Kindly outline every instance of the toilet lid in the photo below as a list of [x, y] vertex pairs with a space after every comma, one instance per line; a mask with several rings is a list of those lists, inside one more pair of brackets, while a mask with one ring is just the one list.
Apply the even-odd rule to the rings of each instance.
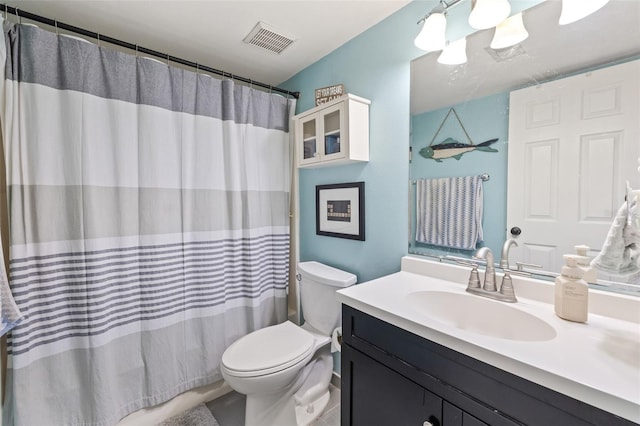
[[289, 321], [255, 331], [241, 338], [232, 344], [224, 353], [222, 357], [222, 364], [232, 375], [243, 376], [255, 376], [273, 373], [287, 368], [298, 363], [312, 352], [314, 345], [314, 338], [310, 333]]

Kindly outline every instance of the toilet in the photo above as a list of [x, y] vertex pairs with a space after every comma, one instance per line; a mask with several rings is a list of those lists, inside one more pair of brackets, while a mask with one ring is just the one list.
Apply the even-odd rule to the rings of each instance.
[[304, 324], [300, 327], [290, 321], [260, 329], [242, 337], [229, 346], [223, 354], [221, 364], [222, 376], [232, 389], [246, 396], [245, 426], [300, 426], [309, 425], [321, 415], [329, 400], [329, 385], [333, 371], [333, 358], [331, 354], [331, 335], [341, 322], [341, 311], [334, 292], [356, 283], [356, 275], [314, 261], [303, 262], [298, 265], [300, 295]]

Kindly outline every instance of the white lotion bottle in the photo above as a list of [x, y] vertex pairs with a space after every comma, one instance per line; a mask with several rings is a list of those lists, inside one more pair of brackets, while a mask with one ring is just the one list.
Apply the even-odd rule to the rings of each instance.
[[578, 266], [578, 255], [564, 255], [565, 264], [561, 269], [561, 275], [556, 278], [555, 283], [555, 312], [558, 317], [571, 321], [578, 322], [586, 322], [588, 317], [588, 283], [582, 278], [583, 272]]
[[590, 266], [590, 259], [587, 254], [590, 247], [586, 245], [576, 245], [574, 247], [578, 256], [578, 266], [583, 272], [583, 279], [588, 283], [597, 283], [597, 270]]

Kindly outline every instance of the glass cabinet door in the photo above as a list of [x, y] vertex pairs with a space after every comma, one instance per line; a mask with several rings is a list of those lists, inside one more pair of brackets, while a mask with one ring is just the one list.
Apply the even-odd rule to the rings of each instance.
[[316, 137], [316, 121], [314, 117], [308, 121], [302, 123], [303, 143], [303, 160], [311, 159], [316, 157], [318, 149], [317, 144]]
[[340, 110], [336, 110], [324, 116], [324, 154], [327, 155], [338, 153], [340, 152]]

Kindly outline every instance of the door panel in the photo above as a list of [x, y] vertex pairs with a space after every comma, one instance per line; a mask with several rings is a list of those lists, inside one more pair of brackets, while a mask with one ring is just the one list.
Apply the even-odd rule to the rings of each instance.
[[640, 60], [627, 63], [511, 92], [510, 100], [507, 230], [517, 226], [523, 229], [518, 241], [519, 246], [512, 249], [512, 261], [542, 264], [544, 270], [558, 272], [563, 263], [562, 254], [575, 253], [573, 245], [586, 244], [592, 248], [592, 254], [600, 251], [616, 212], [624, 201], [626, 180], [635, 188], [640, 187], [640, 175], [637, 170], [640, 153], [640, 107]]

